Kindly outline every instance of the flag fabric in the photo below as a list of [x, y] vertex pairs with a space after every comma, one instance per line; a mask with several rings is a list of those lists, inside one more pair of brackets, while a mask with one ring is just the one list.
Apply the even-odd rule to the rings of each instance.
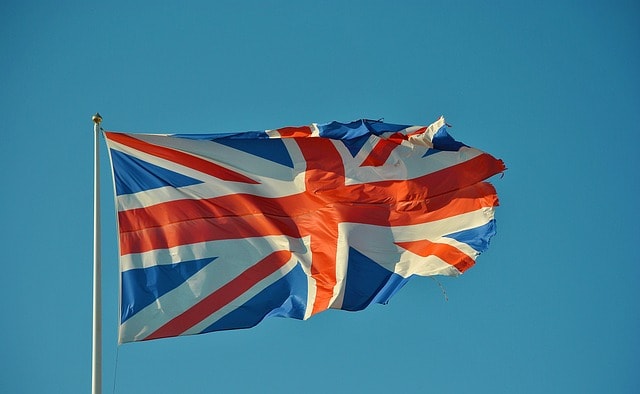
[[329, 308], [356, 311], [375, 303], [385, 304], [413, 276], [458, 275], [470, 268], [495, 233], [494, 209], [498, 204], [496, 190], [484, 180], [505, 170], [504, 162], [453, 139], [448, 133], [444, 117], [427, 127], [389, 124], [379, 121], [361, 120], [350, 123], [333, 123], [229, 134], [150, 134], [104, 133], [111, 159], [116, 201], [120, 256], [120, 343], [251, 327], [270, 316], [304, 319]]

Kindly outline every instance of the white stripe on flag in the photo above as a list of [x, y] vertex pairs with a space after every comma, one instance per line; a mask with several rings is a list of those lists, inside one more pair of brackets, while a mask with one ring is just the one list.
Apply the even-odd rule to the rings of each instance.
[[281, 235], [212, 241], [182, 245], [166, 249], [157, 249], [142, 253], [138, 253], [121, 256], [121, 272], [132, 269], [147, 268], [157, 265], [167, 265], [186, 261], [217, 257], [221, 259], [228, 259], [235, 258], [242, 261], [246, 259], [250, 261], [258, 261], [274, 251], [283, 250], [290, 251], [299, 258], [305, 259], [308, 254], [308, 240], [305, 244], [305, 239], [293, 238]]

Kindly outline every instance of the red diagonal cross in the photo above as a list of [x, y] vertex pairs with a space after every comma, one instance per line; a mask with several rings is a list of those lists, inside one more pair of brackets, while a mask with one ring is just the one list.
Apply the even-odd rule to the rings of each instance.
[[[177, 200], [143, 208], [124, 211], [118, 214], [122, 255], [207, 241], [276, 235], [284, 235], [296, 238], [310, 236], [311, 274], [316, 283], [317, 288], [312, 315], [329, 307], [337, 281], [336, 266], [338, 224], [344, 222], [369, 224], [383, 226], [399, 226], [428, 222], [498, 204], [492, 185], [478, 182], [504, 170], [501, 162], [486, 154], [437, 172], [407, 181], [381, 181], [364, 184], [346, 185], [343, 161], [334, 144], [339, 142], [322, 138], [295, 138], [306, 161], [305, 190], [290, 196], [271, 198], [245, 194], [237, 194], [201, 200]], [[166, 336], [179, 335], [214, 312], [197, 303], [193, 308], [172, 320], [146, 339]], [[130, 137], [126, 142], [121, 138], [119, 142], [149, 153], [155, 146]], [[174, 157], [162, 157], [183, 164], [185, 152]], [[425, 242], [418, 253], [424, 257], [431, 253]], [[388, 157], [392, 150], [386, 147], [380, 150]], [[274, 271], [284, 264], [280, 259], [278, 264], [272, 264]], [[266, 275], [249, 279], [257, 283]], [[396, 146], [399, 142], [389, 141]], [[245, 284], [238, 289], [247, 288]]]

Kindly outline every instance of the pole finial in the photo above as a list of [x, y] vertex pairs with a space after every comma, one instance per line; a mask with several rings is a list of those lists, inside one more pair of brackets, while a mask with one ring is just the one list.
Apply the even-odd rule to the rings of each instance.
[[96, 114], [92, 116], [92, 119], [95, 124], [100, 124], [102, 120], [101, 114], [97, 113]]

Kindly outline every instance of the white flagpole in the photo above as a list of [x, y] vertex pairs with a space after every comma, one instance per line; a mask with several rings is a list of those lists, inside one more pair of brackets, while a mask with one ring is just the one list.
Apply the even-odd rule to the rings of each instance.
[[100, 214], [100, 174], [99, 143], [100, 125], [102, 118], [98, 112], [92, 118], [94, 125], [94, 228], [93, 251], [93, 322], [92, 375], [92, 394], [101, 394], [102, 390], [102, 320], [101, 267], [101, 247]]

